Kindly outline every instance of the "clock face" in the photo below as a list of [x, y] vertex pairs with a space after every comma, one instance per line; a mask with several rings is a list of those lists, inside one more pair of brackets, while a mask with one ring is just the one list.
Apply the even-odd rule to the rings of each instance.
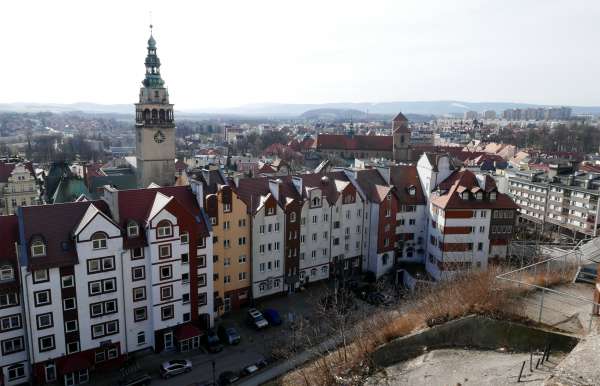
[[162, 131], [158, 130], [154, 135], [154, 140], [156, 143], [160, 143], [164, 142], [166, 137]]

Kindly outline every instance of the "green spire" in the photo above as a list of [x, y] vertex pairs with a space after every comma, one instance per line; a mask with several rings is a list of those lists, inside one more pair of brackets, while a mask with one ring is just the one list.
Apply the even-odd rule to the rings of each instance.
[[156, 53], [156, 42], [152, 34], [152, 30], [153, 26], [150, 24], [151, 33], [150, 37], [148, 41], [148, 48], [147, 46], [148, 53], [145, 60], [146, 73], [145, 78], [142, 83], [144, 87], [151, 88], [161, 88], [164, 86], [164, 82], [161, 77], [160, 72], [160, 60]]

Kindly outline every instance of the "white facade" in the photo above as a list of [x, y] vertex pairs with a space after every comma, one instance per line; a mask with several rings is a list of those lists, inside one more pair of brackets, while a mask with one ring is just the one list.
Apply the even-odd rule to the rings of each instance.
[[320, 188], [309, 188], [307, 190], [307, 197], [302, 208], [301, 215], [300, 238], [300, 257], [299, 261], [300, 277], [301, 282], [305, 283], [309, 283], [329, 278], [329, 267], [331, 252], [331, 238], [332, 218], [330, 205]]

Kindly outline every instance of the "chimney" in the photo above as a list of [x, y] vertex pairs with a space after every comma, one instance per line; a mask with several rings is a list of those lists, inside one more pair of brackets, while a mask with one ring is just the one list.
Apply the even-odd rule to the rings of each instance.
[[100, 195], [101, 199], [107, 203], [115, 221], [118, 223], [120, 221], [119, 216], [118, 196], [118, 192], [115, 188], [110, 185], [105, 185], [101, 188]]
[[190, 179], [189, 183], [193, 193], [200, 208], [204, 208], [204, 201], [203, 184], [199, 181], [195, 179]]
[[271, 193], [278, 202], [279, 200], [279, 188], [282, 181], [281, 179], [277, 179], [275, 180], [269, 180], [269, 189]]
[[390, 168], [388, 167], [384, 167], [378, 166], [376, 167], [379, 173], [389, 186], [390, 182]]
[[292, 179], [292, 181], [297, 191], [300, 195], [302, 195], [303, 187], [303, 182], [301, 177], [297, 176], [293, 176]]

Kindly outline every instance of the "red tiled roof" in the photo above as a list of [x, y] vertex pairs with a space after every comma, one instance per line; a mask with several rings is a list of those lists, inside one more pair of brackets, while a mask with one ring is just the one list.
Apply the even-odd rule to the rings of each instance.
[[[400, 166], [392, 166], [390, 169], [390, 179], [391, 183], [395, 188], [395, 193], [399, 200], [399, 204], [412, 205], [424, 205], [426, 201], [422, 189], [416, 166], [412, 165], [402, 165]], [[415, 195], [411, 196], [409, 193], [409, 187], [415, 187]]]
[[330, 149], [337, 150], [354, 150], [377, 151], [392, 151], [393, 145], [393, 136], [378, 136], [358, 135], [348, 136], [350, 135], [318, 134], [316, 142], [318, 150]]
[[378, 203], [382, 201], [380, 194], [383, 193], [376, 186], [389, 186], [376, 169], [365, 169], [363, 170], [358, 170], [356, 180], [361, 189], [366, 195], [368, 200], [372, 202], [378, 202]]
[[[479, 200], [472, 199], [464, 200], [458, 195], [461, 191], [468, 190], [474, 192], [480, 188], [479, 181], [473, 172], [464, 169], [455, 172], [437, 186], [444, 193], [437, 197], [435, 197], [431, 200], [433, 204], [443, 209], [517, 209], [518, 207], [510, 197], [504, 194], [497, 192], [496, 200], [491, 201], [486, 198]], [[490, 176], [486, 175], [484, 181], [484, 186], [482, 187], [485, 192], [497, 191], [494, 180]]]
[[42, 238], [46, 245], [46, 256], [33, 258], [29, 257], [28, 262], [31, 269], [58, 267], [77, 264], [77, 255], [72, 236], [73, 232], [90, 205], [94, 205], [101, 211], [110, 217], [110, 212], [107, 204], [103, 200], [86, 201], [47, 205], [21, 207], [22, 215], [20, 219], [23, 224], [25, 238], [27, 254], [29, 256], [29, 244], [34, 237], [38, 236]]
[[[205, 237], [209, 236], [208, 228], [201, 210], [197, 202], [194, 194], [189, 186], [173, 186], [166, 187], [126, 190], [118, 191], [119, 220], [122, 228], [126, 229], [127, 224], [131, 219], [142, 226], [147, 219], [148, 214], [154, 202], [156, 194], [159, 192], [169, 197], [174, 197], [174, 201], [196, 219], [197, 230], [199, 234]], [[134, 243], [138, 243], [144, 238], [140, 237], [130, 239], [125, 235], [125, 244], [127, 248], [135, 247]]]
[[18, 219], [16, 215], [9, 215], [7, 216], [0, 216], [0, 236], [0, 261], [8, 260], [16, 263], [17, 256], [15, 243], [17, 243], [19, 239], [18, 230]]

